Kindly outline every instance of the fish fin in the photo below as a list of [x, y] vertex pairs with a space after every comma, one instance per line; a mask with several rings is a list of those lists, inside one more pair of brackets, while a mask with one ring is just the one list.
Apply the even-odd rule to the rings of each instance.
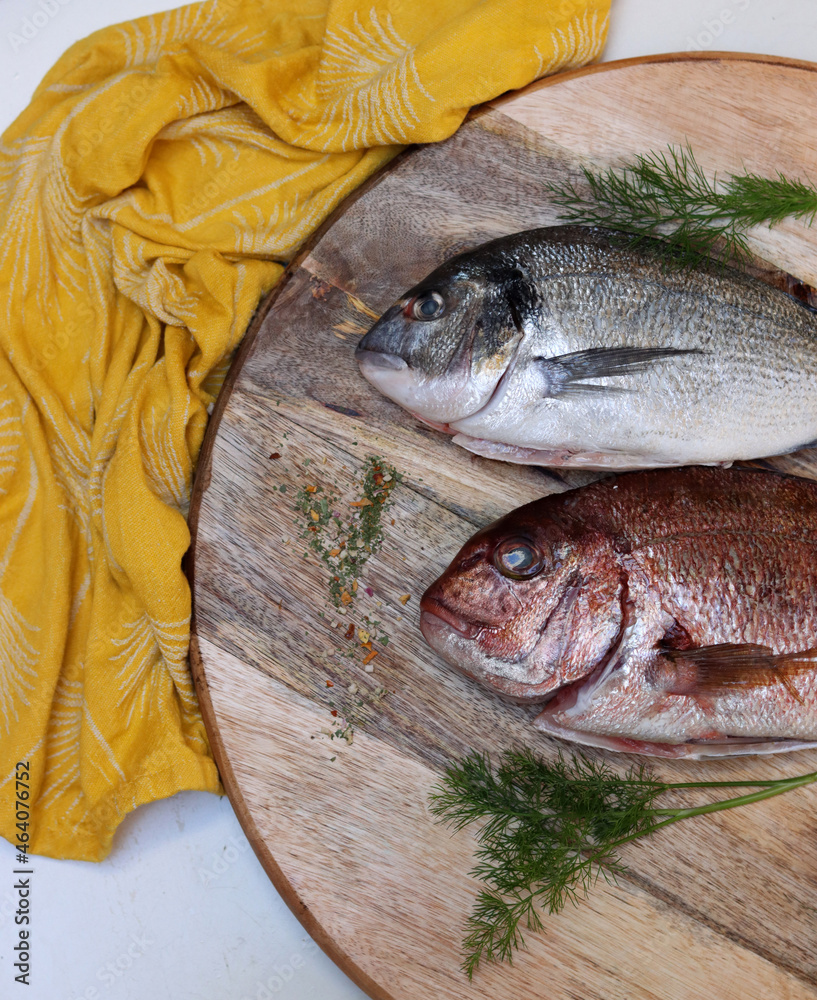
[[662, 656], [653, 669], [651, 679], [654, 684], [669, 693], [719, 695], [740, 689], [766, 687], [781, 683], [795, 699], [802, 704], [802, 699], [792, 684], [793, 677], [806, 671], [814, 671], [817, 666], [817, 648], [777, 654], [767, 647], [755, 644], [737, 644], [726, 643], [705, 647], [682, 649], [662, 649]]
[[710, 353], [699, 349], [615, 347], [617, 348], [594, 348], [550, 358], [541, 357], [534, 359], [538, 364], [542, 375], [547, 381], [545, 396], [562, 397], [592, 393], [618, 393], [632, 391], [622, 387], [585, 383], [585, 379], [614, 377], [642, 373], [655, 364], [668, 359], [688, 355], [702, 355]]
[[634, 391], [633, 389], [617, 386], [610, 386], [593, 383], [570, 383], [555, 394], [559, 398], [575, 398], [587, 395], [604, 393], [610, 395], [621, 395], [628, 394]]
[[544, 711], [534, 719], [534, 725], [547, 735], [582, 745], [620, 752], [669, 758], [693, 760], [706, 758], [745, 755], [767, 755], [817, 747], [817, 742], [797, 739], [768, 739], [738, 738], [725, 735], [717, 739], [696, 742], [692, 741], [675, 744], [640, 740], [632, 738], [586, 733], [558, 725]]
[[588, 452], [574, 451], [568, 448], [555, 448], [551, 450], [528, 448], [473, 437], [449, 428], [453, 443], [477, 455], [518, 464], [555, 467], [582, 470], [619, 471], [643, 469], [647, 465], [651, 467], [666, 467], [673, 464], [662, 461], [662, 457], [646, 452], [637, 453], [619, 452]]

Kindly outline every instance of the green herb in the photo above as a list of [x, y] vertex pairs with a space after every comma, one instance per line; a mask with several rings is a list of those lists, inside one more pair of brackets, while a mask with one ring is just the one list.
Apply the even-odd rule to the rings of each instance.
[[706, 256], [724, 262], [731, 258], [739, 262], [748, 258], [750, 254], [745, 234], [749, 227], [765, 223], [771, 226], [788, 217], [801, 218], [810, 226], [817, 212], [817, 189], [800, 180], [792, 180], [779, 173], [774, 180], [750, 173], [731, 175], [720, 184], [716, 174], [710, 182], [688, 145], [641, 155], [620, 170], [611, 169], [598, 174], [582, 167], [587, 192], [572, 182], [549, 186], [557, 205], [563, 207], [561, 218], [568, 222], [599, 225], [624, 230], [638, 238], [661, 237], [667, 245], [670, 258], [684, 264], [698, 264]]
[[[481, 961], [512, 961], [513, 952], [524, 945], [522, 929], [542, 930], [542, 912], [557, 913], [569, 902], [577, 903], [600, 878], [612, 882], [627, 871], [617, 853], [621, 846], [684, 819], [752, 803], [817, 781], [817, 772], [786, 779], [763, 781], [665, 783], [657, 779], [646, 765], [635, 766], [621, 776], [605, 763], [578, 756], [548, 762], [526, 749], [504, 752], [496, 769], [487, 755], [474, 752], [448, 769], [442, 784], [431, 792], [431, 812], [457, 829], [481, 821], [473, 876], [484, 883], [467, 925], [462, 970], [471, 978]], [[656, 807], [656, 800], [665, 793], [685, 789], [754, 787], [753, 792], [695, 807]]]
[[[353, 502], [344, 501], [336, 489], [319, 485], [300, 487], [296, 497], [296, 507], [305, 517], [300, 536], [330, 571], [329, 588], [331, 599], [336, 607], [352, 605], [361, 570], [369, 558], [380, 549], [384, 538], [381, 521], [382, 513], [391, 505], [393, 488], [403, 478], [395, 469], [376, 456], [369, 456], [365, 462], [359, 496]], [[350, 506], [353, 512], [346, 513]]]

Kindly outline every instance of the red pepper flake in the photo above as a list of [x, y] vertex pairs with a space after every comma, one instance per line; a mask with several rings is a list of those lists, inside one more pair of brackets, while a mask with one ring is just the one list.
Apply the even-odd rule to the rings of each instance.
[[[340, 553], [341, 550], [338, 548], [334, 548], [336, 549], [330, 550], [329, 555], [332, 557], [337, 557]], [[340, 578], [337, 577], [333, 577], [336, 581]]]
[[282, 458], [281, 453], [276, 451], [271, 454], [270, 453], [269, 459], [272, 460], [276, 460]]
[[317, 486], [313, 485], [310, 485], [305, 487], [305, 491], [308, 493], [313, 494], [318, 491], [317, 490]]
[[365, 497], [359, 501], [350, 502], [350, 506], [359, 508], [367, 506], [371, 506], [374, 504], [369, 498]]
[[352, 592], [356, 594], [358, 587], [358, 583], [355, 579], [352, 584]]
[[337, 717], [338, 715], [338, 711], [333, 709], [330, 714], [334, 717]]
[[348, 627], [345, 634], [345, 639], [353, 639], [355, 632], [355, 627], [353, 623], [349, 623]]
[[326, 680], [326, 688], [330, 688], [334, 687], [334, 683], [330, 680]]
[[341, 601], [344, 605], [348, 605], [352, 603], [352, 597], [347, 591], [343, 591], [341, 595]]
[[374, 650], [371, 650], [362, 661], [363, 664], [366, 665], [378, 655], [378, 651]]

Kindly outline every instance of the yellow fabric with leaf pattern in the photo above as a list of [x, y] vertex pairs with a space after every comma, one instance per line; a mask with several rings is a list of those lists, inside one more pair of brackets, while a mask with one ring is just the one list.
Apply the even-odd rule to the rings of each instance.
[[129, 809], [184, 789], [221, 790], [186, 663], [191, 596], [180, 562], [190, 540], [186, 519], [192, 472], [209, 414], [233, 352], [261, 296], [275, 284], [294, 250], [344, 197], [408, 143], [443, 140], [457, 129], [469, 107], [550, 72], [592, 61], [604, 44], [610, 0], [214, 0], [105, 29], [72, 47], [51, 70], [0, 146], [0, 646], [0, 833], [15, 842], [15, 762], [31, 763], [31, 851], [94, 861], [107, 855], [116, 826]]

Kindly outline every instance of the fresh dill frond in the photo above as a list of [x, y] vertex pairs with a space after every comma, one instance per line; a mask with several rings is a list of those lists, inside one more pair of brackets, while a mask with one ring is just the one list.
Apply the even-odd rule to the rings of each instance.
[[699, 265], [706, 260], [743, 262], [751, 256], [745, 232], [752, 226], [762, 224], [773, 225], [788, 217], [801, 218], [810, 226], [817, 212], [817, 189], [803, 181], [789, 179], [781, 173], [771, 179], [754, 174], [732, 175], [720, 184], [716, 174], [710, 181], [688, 145], [640, 155], [622, 168], [595, 173], [583, 166], [584, 185], [571, 181], [548, 185], [555, 203], [562, 208], [561, 218], [566, 222], [602, 226], [630, 233], [636, 242], [646, 237], [661, 238], [669, 259], [683, 265]]
[[[559, 913], [569, 903], [578, 903], [600, 878], [611, 883], [627, 872], [617, 852], [621, 846], [680, 820], [757, 801], [817, 781], [817, 772], [774, 781], [662, 783], [646, 764], [640, 764], [620, 774], [605, 762], [578, 755], [547, 761], [525, 748], [505, 751], [495, 767], [488, 754], [474, 752], [449, 767], [441, 784], [430, 792], [430, 811], [456, 830], [480, 822], [475, 864], [471, 872], [482, 884], [466, 928], [462, 969], [470, 979], [482, 961], [510, 962], [516, 950], [524, 946], [523, 930], [536, 932], [543, 928], [542, 913]], [[754, 787], [754, 792], [696, 807], [658, 807], [655, 800], [667, 792], [684, 788]]]
[[751, 226], [767, 223], [770, 227], [789, 217], [803, 219], [810, 227], [817, 213], [817, 190], [804, 182], [787, 178], [779, 171], [776, 179], [765, 178], [755, 174], [733, 175], [727, 183], [722, 198], [734, 218], [740, 225]]

